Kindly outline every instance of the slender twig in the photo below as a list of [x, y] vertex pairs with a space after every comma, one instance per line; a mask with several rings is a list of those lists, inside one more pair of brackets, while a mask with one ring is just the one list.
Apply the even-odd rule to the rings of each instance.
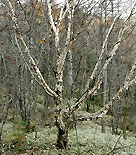
[[[0, 99], [2, 99], [9, 96], [11, 98], [5, 103], [3, 104], [6, 105], [7, 103], [7, 108], [6, 112], [5, 117], [2, 122], [0, 130], [0, 144], [1, 150], [3, 150], [2, 139], [3, 129], [5, 124], [7, 120], [9, 109], [10, 106], [8, 105], [10, 104], [12, 100], [12, 97], [9, 93], [8, 95], [2, 96]], [[0, 153], [1, 153], [1, 152], [0, 151]]]
[[108, 155], [115, 151], [117, 147], [116, 147], [119, 141], [122, 136], [123, 135], [120, 135], [117, 140], [114, 146], [113, 145], [113, 149], [108, 153], [106, 154]]

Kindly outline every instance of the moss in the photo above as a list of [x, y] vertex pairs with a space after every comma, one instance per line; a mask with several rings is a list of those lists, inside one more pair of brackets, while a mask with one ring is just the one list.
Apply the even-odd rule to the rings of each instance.
[[[106, 134], [102, 133], [101, 132], [101, 126], [98, 125], [92, 122], [81, 122], [83, 123], [78, 123], [77, 127], [77, 131], [78, 135], [76, 135], [76, 133], [75, 129], [74, 129], [69, 132], [69, 136], [68, 149], [64, 151], [56, 150], [55, 146], [57, 130], [55, 127], [49, 128], [47, 127], [38, 131], [38, 137], [39, 138], [35, 139], [34, 134], [35, 133], [27, 134], [26, 138], [28, 144], [34, 147], [39, 147], [44, 150], [44, 154], [56, 155], [56, 154], [60, 153], [63, 155], [78, 155], [76, 154], [85, 155], [95, 154], [97, 155], [102, 154], [106, 154], [111, 151], [117, 141], [119, 137], [120, 136], [112, 135], [111, 133], [111, 129], [107, 127], [106, 130]], [[133, 155], [135, 151], [136, 153], [136, 138], [131, 136], [126, 140], [125, 140], [121, 137], [116, 147], [119, 148], [119, 147], [121, 148], [116, 150], [116, 154], [123, 154], [127, 152], [128, 152]]]

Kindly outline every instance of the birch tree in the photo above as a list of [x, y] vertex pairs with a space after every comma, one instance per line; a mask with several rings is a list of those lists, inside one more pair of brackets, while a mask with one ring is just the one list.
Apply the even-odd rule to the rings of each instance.
[[[92, 72], [89, 76], [88, 80], [86, 81], [86, 85], [84, 88], [84, 93], [75, 102], [73, 101], [70, 106], [65, 106], [64, 98], [63, 94], [64, 80], [64, 69], [67, 55], [71, 52], [71, 47], [72, 41], [77, 38], [72, 38], [73, 33], [72, 30], [72, 26], [75, 9], [77, 4], [76, 0], [65, 0], [64, 4], [60, 7], [59, 17], [55, 21], [52, 13], [52, 2], [49, 0], [47, 0], [48, 16], [50, 24], [52, 30], [54, 35], [54, 39], [55, 49], [57, 59], [56, 63], [55, 82], [55, 88], [51, 90], [51, 88], [44, 79], [38, 67], [31, 54], [31, 52], [21, 33], [17, 17], [15, 13], [15, 8], [13, 4], [12, 4], [10, 0], [5, 1], [9, 4], [0, 3], [7, 8], [9, 16], [12, 21], [15, 39], [16, 44], [20, 52], [22, 57], [27, 65], [33, 77], [44, 89], [46, 93], [54, 99], [55, 109], [55, 115], [54, 113], [55, 122], [54, 122], [58, 130], [58, 135], [56, 145], [57, 148], [62, 149], [66, 149], [68, 142], [68, 133], [69, 125], [75, 120], [79, 121], [83, 121], [101, 118], [106, 114], [116, 100], [120, 99], [120, 94], [131, 86], [136, 83], [135, 70], [136, 68], [135, 61], [129, 73], [126, 77], [122, 85], [117, 93], [98, 111], [92, 114], [88, 113], [80, 113], [78, 110], [85, 102], [88, 97], [96, 95], [101, 86], [102, 81], [104, 77], [104, 72], [109, 64], [112, 60], [116, 54], [118, 49], [121, 45], [121, 43], [126, 36], [126, 32], [131, 31], [135, 25], [135, 23], [129, 25], [129, 20], [133, 15], [135, 9], [135, 5], [132, 9], [128, 17], [123, 21], [123, 25], [120, 29], [118, 33], [118, 37], [116, 38], [116, 42], [112, 48], [104, 64], [99, 68], [97, 67], [101, 64], [108, 41], [109, 37], [114, 26], [117, 20], [123, 14], [121, 12], [115, 15], [114, 19], [107, 32], [106, 31], [106, 36], [102, 46], [101, 52]], [[66, 34], [64, 48], [60, 48], [60, 31], [62, 20], [66, 18], [68, 21], [66, 27]], [[88, 85], [95, 80], [94, 85], [91, 87]], [[100, 0], [98, 8], [104, 2]], [[89, 21], [86, 21], [87, 25]], [[97, 12], [97, 8], [95, 11]]]

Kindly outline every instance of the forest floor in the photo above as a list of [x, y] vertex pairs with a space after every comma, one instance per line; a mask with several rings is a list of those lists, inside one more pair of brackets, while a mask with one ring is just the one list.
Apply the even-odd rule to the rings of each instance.
[[136, 134], [134, 134], [127, 132], [127, 139], [123, 139], [122, 135], [112, 135], [111, 132], [111, 128], [107, 127], [106, 128], [106, 133], [101, 133], [101, 126], [97, 124], [94, 122], [80, 122], [76, 124], [75, 128], [70, 130], [69, 134], [68, 149], [66, 150], [61, 151], [56, 149], [55, 147], [55, 143], [57, 136], [57, 129], [54, 127], [49, 127], [47, 126], [38, 128], [37, 135], [34, 133], [36, 132], [26, 133], [23, 124], [19, 124], [18, 121], [13, 121], [15, 122], [5, 124], [3, 132], [3, 144], [2, 149], [3, 155], [115, 155], [136, 155]]

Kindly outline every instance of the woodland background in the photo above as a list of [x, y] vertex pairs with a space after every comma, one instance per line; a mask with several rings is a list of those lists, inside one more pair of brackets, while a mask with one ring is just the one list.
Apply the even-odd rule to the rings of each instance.
[[[136, 85], [134, 84], [123, 91], [118, 99], [114, 103], [106, 115], [101, 119], [84, 122], [79, 122], [75, 121], [70, 127], [69, 142], [68, 149], [60, 151], [55, 148], [55, 144], [57, 136], [57, 130], [54, 124], [54, 115], [55, 107], [53, 98], [48, 95], [31, 74], [23, 57], [16, 43], [13, 23], [11, 17], [8, 12], [8, 1], [0, 1], [0, 6], [0, 150], [1, 154], [55, 154], [97, 154], [127, 154], [136, 155]], [[101, 68], [109, 57], [109, 53], [113, 48], [117, 41], [119, 32], [124, 25], [125, 20], [133, 9], [134, 4], [133, 1], [122, 1], [106, 0], [102, 3], [99, 1], [82, 1], [78, 0], [76, 4], [72, 21], [72, 39], [70, 47], [73, 54], [68, 53], [65, 61], [63, 75], [63, 102], [67, 103], [71, 97], [74, 104], [82, 95], [88, 79], [96, 64], [101, 53], [107, 33], [116, 16], [124, 9], [123, 15], [119, 16], [115, 23], [113, 28], [108, 38], [101, 63], [96, 74], [97, 75]], [[19, 30], [31, 52], [31, 55], [35, 61], [45, 80], [51, 89], [55, 90], [55, 85], [56, 63], [57, 59], [55, 45], [55, 37], [49, 21], [48, 10], [46, 2], [31, 0], [25, 3], [18, 0], [11, 0], [12, 5], [15, 9], [15, 15], [19, 26]], [[126, 30], [121, 41], [121, 44], [112, 60], [104, 71], [104, 75], [102, 79], [100, 88], [95, 95], [90, 96], [81, 107], [79, 111], [86, 113], [94, 113], [106, 105], [109, 100], [116, 94], [121, 87], [126, 76], [129, 72], [136, 59], [136, 29], [135, 25], [136, 21], [134, 10], [127, 22], [127, 24], [131, 29]], [[65, 48], [65, 41], [67, 30], [68, 19], [67, 16], [62, 20], [60, 27], [60, 50]], [[61, 6], [52, 1], [52, 14], [54, 23], [58, 20]], [[89, 87], [94, 86], [95, 80], [89, 83]]]

